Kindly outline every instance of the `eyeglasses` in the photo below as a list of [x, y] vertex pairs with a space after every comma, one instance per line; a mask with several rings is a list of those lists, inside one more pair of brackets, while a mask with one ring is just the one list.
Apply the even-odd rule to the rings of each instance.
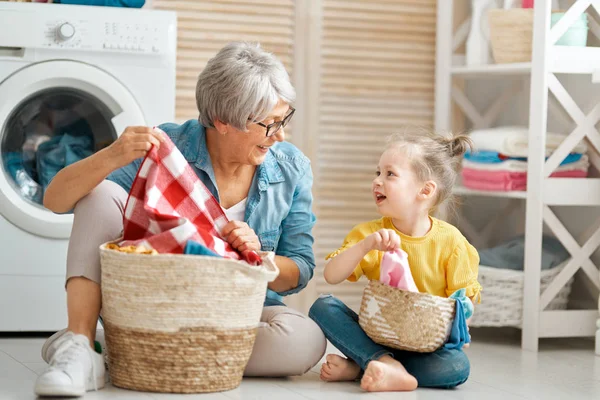
[[280, 129], [285, 127], [289, 122], [294, 114], [295, 110], [292, 106], [287, 114], [283, 120], [274, 122], [268, 125], [261, 122], [253, 122], [258, 125], [266, 128], [266, 137], [270, 137], [276, 134]]

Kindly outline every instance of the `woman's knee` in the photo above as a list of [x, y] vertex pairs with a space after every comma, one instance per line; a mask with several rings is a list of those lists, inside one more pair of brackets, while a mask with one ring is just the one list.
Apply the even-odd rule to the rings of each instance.
[[74, 210], [74, 220], [68, 249], [67, 262], [67, 281], [72, 277], [83, 277], [100, 284], [101, 274], [101, 267], [98, 246], [105, 242], [118, 238], [123, 228], [123, 210], [127, 197], [125, 190], [113, 182], [104, 181], [77, 203]]
[[78, 201], [75, 206], [74, 211], [75, 217], [80, 216], [88, 217], [101, 215], [105, 218], [109, 214], [114, 214], [118, 213], [121, 218], [127, 197], [127, 192], [120, 186], [112, 181], [104, 180], [89, 193]]
[[303, 314], [283, 306], [281, 307], [267, 307], [263, 313], [267, 318], [263, 318], [263, 325], [259, 329], [252, 355], [245, 372], [246, 376], [292, 376], [304, 374], [317, 364], [324, 354], [326, 349], [326, 340], [323, 333], [316, 323]]
[[298, 355], [299, 361], [295, 370], [289, 375], [301, 375], [307, 372], [317, 364], [321, 360], [325, 353], [327, 345], [327, 341], [320, 327], [312, 320], [303, 314], [299, 328], [297, 328], [297, 332], [293, 337], [291, 348], [295, 349], [295, 353]]

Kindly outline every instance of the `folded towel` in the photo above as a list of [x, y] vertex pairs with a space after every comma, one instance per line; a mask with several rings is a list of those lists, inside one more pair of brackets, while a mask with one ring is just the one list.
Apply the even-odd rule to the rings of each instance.
[[[525, 240], [523, 234], [492, 248], [483, 249], [478, 251], [480, 258], [480, 264], [484, 266], [507, 269], [524, 271]], [[568, 259], [570, 255], [559, 240], [550, 236], [544, 235], [542, 241], [542, 251], [541, 270], [550, 269], [559, 265]]]
[[492, 181], [463, 178], [462, 182], [462, 186], [469, 189], [483, 191], [495, 191], [499, 192], [516, 191], [525, 191], [527, 186], [526, 181]]
[[[502, 163], [507, 160], [527, 161], [527, 157], [513, 157], [500, 153], [497, 151], [477, 150], [479, 151], [465, 153], [464, 160], [467, 160], [473, 163], [482, 164], [497, 164]], [[569, 153], [565, 158], [560, 165], [564, 165], [568, 164], [573, 163], [580, 160], [584, 155], [580, 153]]]
[[491, 151], [478, 149], [474, 152], [468, 152], [464, 154], [464, 159], [476, 163], [480, 163], [491, 164], [500, 163], [504, 161], [501, 155], [498, 151]]
[[412, 292], [419, 292], [412, 275], [408, 261], [408, 254], [399, 248], [395, 251], [389, 251], [384, 253], [381, 263], [380, 270], [380, 281], [389, 286]]
[[[496, 163], [484, 163], [474, 162], [464, 158], [462, 164], [464, 169], [465, 168], [483, 171], [499, 171], [518, 172], [527, 173], [528, 164], [527, 161], [522, 161], [518, 159], [509, 159]], [[588, 155], [583, 155], [578, 161], [562, 164], [554, 170], [555, 172], [576, 171], [576, 170], [583, 171], [587, 171], [590, 165]]]
[[54, 0], [55, 3], [70, 4], [80, 5], [97, 6], [122, 7], [141, 8], [145, 4], [145, 0]]
[[[463, 168], [462, 173], [462, 185], [468, 188], [477, 190], [494, 191], [524, 191], [527, 187], [527, 172], [489, 171], [467, 168]], [[561, 171], [555, 172], [549, 177], [558, 178], [585, 178], [588, 174], [588, 170], [576, 170], [572, 171]]]
[[[504, 127], [476, 130], [471, 132], [470, 136], [477, 151], [495, 151], [511, 157], [528, 157], [528, 149], [529, 131], [527, 127], [515, 126]], [[546, 133], [546, 156], [550, 156], [569, 135], [554, 133]], [[587, 145], [582, 141], [575, 148], [570, 151], [574, 153], [587, 153]]]
[[[559, 165], [563, 165], [573, 163], [580, 160], [584, 155], [585, 154], [577, 153], [569, 153], [565, 158]], [[527, 161], [527, 157], [512, 157], [499, 153], [498, 152], [498, 157], [502, 160], [507, 160], [509, 159], [521, 161]], [[547, 160], [548, 158], [549, 157], [544, 158]]]
[[[470, 343], [470, 337], [463, 307], [463, 302], [457, 299], [455, 303], [455, 316], [451, 328], [449, 337], [444, 347], [448, 349], [461, 349], [465, 344]], [[465, 288], [460, 290], [465, 291]], [[461, 295], [464, 296], [464, 293]]]
[[159, 149], [152, 148], [143, 161], [130, 191], [124, 214], [124, 241], [119, 245], [142, 245], [156, 250], [160, 253], [182, 253], [188, 241], [192, 240], [199, 243], [225, 258], [242, 259], [251, 264], [261, 263], [261, 259], [256, 252], [245, 252], [241, 256], [219, 235], [223, 228], [229, 222], [219, 204], [195, 173], [178, 149], [164, 132], [159, 131], [164, 140]]

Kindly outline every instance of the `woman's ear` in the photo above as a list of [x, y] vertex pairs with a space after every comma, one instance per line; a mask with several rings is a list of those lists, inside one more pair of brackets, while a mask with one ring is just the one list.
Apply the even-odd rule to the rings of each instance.
[[215, 127], [215, 128], [219, 133], [223, 135], [227, 133], [228, 129], [228, 124], [226, 124], [219, 120], [215, 120], [213, 123]]
[[430, 180], [425, 182], [420, 192], [419, 193], [419, 197], [423, 200], [433, 199], [436, 194], [437, 190], [437, 184], [433, 181]]

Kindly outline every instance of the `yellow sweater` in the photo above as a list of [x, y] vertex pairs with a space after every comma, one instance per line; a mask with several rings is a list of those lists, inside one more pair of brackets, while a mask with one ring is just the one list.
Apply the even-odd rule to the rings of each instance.
[[[479, 257], [475, 249], [460, 232], [457, 228], [448, 223], [432, 217], [432, 226], [429, 232], [423, 237], [413, 237], [405, 235], [397, 230], [388, 216], [380, 219], [360, 224], [354, 227], [344, 240], [342, 247], [328, 255], [326, 259], [331, 258], [348, 248], [356, 244], [371, 234], [383, 228], [396, 230], [401, 239], [401, 247], [408, 255], [408, 260], [414, 280], [420, 292], [428, 293], [446, 298], [461, 288], [466, 288], [466, 295], [473, 300], [479, 300], [479, 294], [482, 289], [477, 279], [478, 275]], [[347, 279], [355, 283], [363, 274], [370, 280], [379, 280], [380, 274], [380, 265], [384, 251], [371, 250], [363, 259]]]

